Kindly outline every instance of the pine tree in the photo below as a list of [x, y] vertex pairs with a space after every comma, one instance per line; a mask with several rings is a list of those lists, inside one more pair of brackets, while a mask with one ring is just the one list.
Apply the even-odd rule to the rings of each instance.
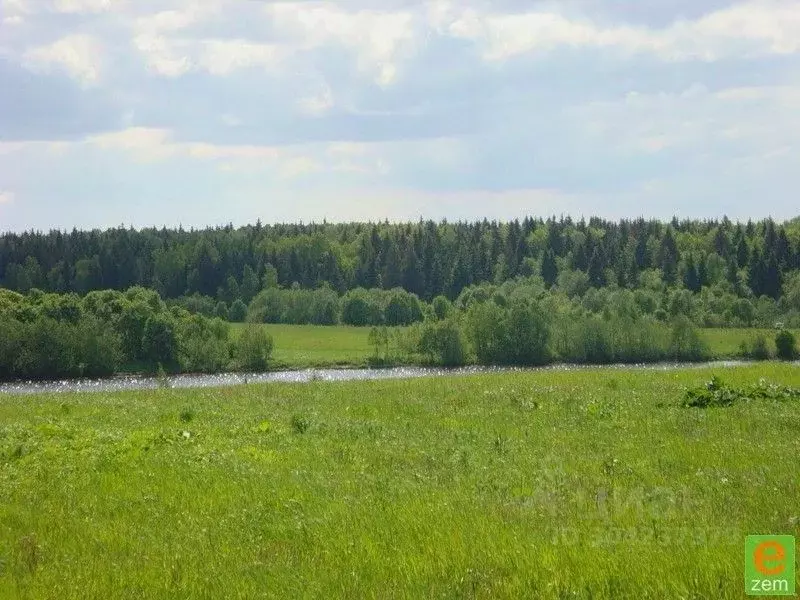
[[758, 249], [754, 248], [751, 254], [748, 270], [748, 284], [755, 296], [759, 297], [764, 294], [766, 287], [766, 264], [763, 255]]
[[698, 292], [700, 289], [700, 284], [697, 266], [693, 255], [689, 254], [686, 260], [685, 269], [683, 280], [684, 286], [689, 290], [693, 292]]
[[603, 261], [601, 256], [600, 249], [596, 247], [594, 250], [588, 266], [588, 275], [590, 283], [593, 287], [600, 288], [606, 284], [606, 280]]
[[721, 227], [717, 227], [714, 238], [714, 248], [717, 254], [718, 254], [723, 258], [727, 260], [729, 256], [731, 249], [730, 241], [725, 230]]
[[745, 236], [741, 236], [737, 243], [736, 252], [736, 256], [737, 266], [741, 268], [745, 267], [748, 263], [750, 255], [750, 251], [747, 243], [744, 237]]
[[728, 261], [726, 265], [726, 280], [732, 285], [737, 288], [739, 284], [738, 267], [735, 259], [731, 257]]
[[552, 249], [548, 249], [544, 254], [541, 265], [541, 275], [548, 289], [556, 283], [558, 275], [558, 267], [556, 261], [555, 254]]
[[699, 261], [698, 268], [698, 277], [700, 288], [710, 285], [709, 276], [708, 264], [709, 256], [703, 258]]
[[[242, 279], [242, 283], [239, 289], [239, 293], [242, 300], [245, 304], [249, 304], [254, 297], [258, 294], [260, 288], [258, 275], [255, 272], [250, 265], [246, 265], [243, 270]], [[235, 300], [236, 298], [231, 299]]]
[[780, 298], [782, 285], [782, 276], [778, 260], [774, 252], [772, 252], [766, 264], [764, 275], [764, 284], [763, 293], [768, 296], [776, 300]]
[[791, 251], [790, 243], [785, 230], [782, 226], [778, 231], [777, 240], [775, 246], [775, 253], [780, 267], [782, 268], [786, 267], [789, 263]]
[[675, 283], [677, 279], [678, 263], [680, 259], [672, 228], [669, 226], [662, 241], [660, 252], [662, 257], [660, 261], [664, 280], [667, 284], [671, 285]]

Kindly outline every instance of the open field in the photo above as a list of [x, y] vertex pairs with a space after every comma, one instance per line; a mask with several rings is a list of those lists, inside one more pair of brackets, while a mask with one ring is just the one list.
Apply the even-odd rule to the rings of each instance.
[[679, 406], [685, 388], [703, 383], [715, 372], [731, 384], [747, 385], [761, 378], [800, 387], [800, 368], [770, 363], [733, 369], [661, 372], [600, 369], [364, 383], [248, 386], [223, 389], [0, 397], [0, 597], [5, 598], [524, 598], [743, 598], [743, 541], [747, 533], [800, 534], [800, 403], [760, 401], [719, 409], [686, 409]]
[[[365, 364], [372, 351], [368, 342], [369, 328], [340, 326], [288, 325], [269, 324], [263, 326], [272, 335], [274, 342], [273, 360], [275, 368], [298, 368]], [[245, 326], [241, 324], [233, 324], [233, 335], [236, 336]]]
[[[739, 356], [740, 350], [740, 346], [742, 342], [751, 342], [759, 335], [763, 335], [771, 352], [775, 353], [775, 337], [777, 333], [777, 329], [742, 329], [728, 328], [726, 329], [704, 329], [700, 330], [702, 335], [715, 357], [723, 358]], [[797, 339], [800, 339], [800, 330], [791, 330]]]
[[[275, 349], [273, 353], [274, 368], [296, 368], [350, 365], [365, 365], [373, 350], [368, 342], [369, 327], [294, 325], [262, 325], [272, 334], [275, 344]], [[774, 352], [776, 330], [740, 329], [700, 329], [701, 335], [708, 345], [714, 358], [731, 358], [739, 356], [741, 341], [752, 341], [759, 333], [764, 335], [770, 348]], [[245, 325], [233, 324], [233, 336], [237, 334]], [[795, 336], [800, 340], [800, 330], [794, 330]]]

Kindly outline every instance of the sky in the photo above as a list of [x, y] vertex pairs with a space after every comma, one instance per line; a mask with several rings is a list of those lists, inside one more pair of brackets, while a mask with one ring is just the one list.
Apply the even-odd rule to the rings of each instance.
[[266, 0], [0, 0], [0, 231], [12, 231], [131, 226], [205, 227], [230, 223], [445, 219], [506, 219], [551, 215], [672, 218], [790, 218], [800, 214], [800, 3], [796, 0], [663, 0], [461, 1], [361, 0], [273, 2]]

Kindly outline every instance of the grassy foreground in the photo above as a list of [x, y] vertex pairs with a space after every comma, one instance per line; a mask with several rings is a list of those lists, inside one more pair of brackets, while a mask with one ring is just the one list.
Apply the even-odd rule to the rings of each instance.
[[[263, 325], [273, 337], [275, 344], [273, 355], [273, 369], [337, 366], [364, 366], [374, 351], [368, 342], [370, 327], [295, 325]], [[775, 351], [775, 330], [741, 329], [701, 329], [700, 333], [715, 358], [734, 358], [740, 356], [740, 346], [742, 342], [751, 342], [758, 335], [764, 336], [771, 351]], [[233, 336], [237, 335], [245, 325], [233, 324]], [[800, 340], [800, 331], [794, 330], [796, 337]]]
[[[767, 401], [705, 411], [678, 407], [685, 389], [710, 379], [711, 370], [669, 372], [595, 369], [576, 372], [548, 372], [363, 383], [248, 386], [223, 389], [0, 397], [0, 597], [5, 598], [666, 598], [743, 598], [743, 544], [746, 533], [800, 534], [800, 404]], [[714, 371], [729, 383], [745, 385], [762, 378], [800, 387], [800, 369], [791, 365], [765, 364]]]

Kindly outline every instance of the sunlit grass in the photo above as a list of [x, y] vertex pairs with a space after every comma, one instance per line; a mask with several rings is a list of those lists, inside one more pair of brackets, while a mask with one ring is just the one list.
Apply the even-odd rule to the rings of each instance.
[[[771, 352], [775, 354], [775, 337], [779, 330], [773, 329], [705, 329], [700, 332], [715, 355], [721, 357], [733, 357], [739, 355], [742, 342], [752, 344], [756, 337], [760, 335], [764, 337]], [[791, 330], [796, 338], [800, 339], [800, 330]]]
[[[341, 326], [287, 325], [263, 325], [274, 338], [273, 368], [297, 368], [348, 365], [365, 365], [373, 351], [368, 342], [369, 328]], [[233, 336], [237, 335], [245, 325], [233, 324]]]
[[[271, 325], [262, 325], [272, 334], [275, 344], [273, 355], [273, 368], [295, 368], [355, 365], [362, 366], [367, 364], [373, 350], [368, 341], [370, 327], [294, 325]], [[713, 358], [734, 358], [740, 356], [740, 347], [742, 342], [752, 342], [757, 335], [764, 335], [768, 346], [774, 354], [776, 330], [742, 329], [699, 329], [702, 338], [708, 345]], [[245, 325], [233, 324], [233, 335], [237, 335]], [[800, 339], [800, 331], [795, 331], [796, 338]]]
[[800, 371], [794, 366], [770, 364], [736, 369], [634, 372], [613, 369], [355, 383], [249, 386], [221, 389], [0, 397], [0, 598], [473, 598], [742, 598], [743, 541], [746, 533], [800, 533], [800, 406], [796, 403], [759, 402], [703, 411], [678, 407], [684, 391], [718, 374], [734, 386], [763, 378], [800, 387]]

